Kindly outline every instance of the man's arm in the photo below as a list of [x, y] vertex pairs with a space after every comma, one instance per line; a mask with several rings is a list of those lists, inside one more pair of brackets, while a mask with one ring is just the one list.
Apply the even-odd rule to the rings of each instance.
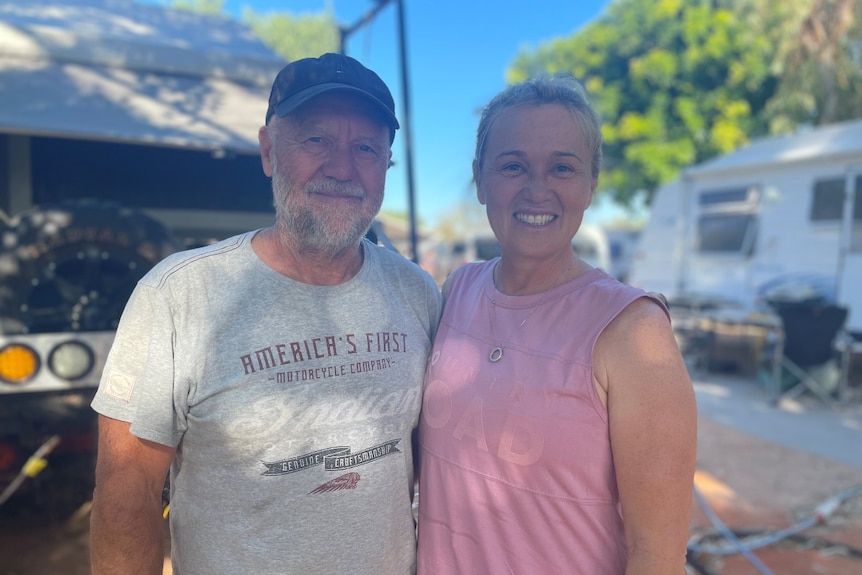
[[95, 489], [91, 514], [90, 548], [92, 575], [131, 573], [162, 575], [164, 561], [162, 504], [162, 493], [166, 476], [175, 452], [175, 448], [140, 439], [129, 432], [130, 424], [99, 415], [99, 434]]
[[685, 559], [692, 502], [692, 489], [696, 455], [697, 411], [693, 388], [666, 315], [658, 305], [646, 299], [640, 299], [628, 306], [605, 330], [596, 346], [597, 378], [606, 386], [611, 440], [629, 557], [626, 575], [682, 575], [685, 571]]

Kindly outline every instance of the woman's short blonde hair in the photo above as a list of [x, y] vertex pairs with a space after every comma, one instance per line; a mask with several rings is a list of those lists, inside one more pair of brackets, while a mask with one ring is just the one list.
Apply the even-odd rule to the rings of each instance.
[[487, 137], [494, 122], [502, 113], [517, 106], [532, 105], [558, 104], [570, 109], [579, 124], [588, 148], [592, 153], [591, 166], [592, 177], [597, 178], [601, 167], [602, 155], [602, 138], [600, 120], [588, 101], [585, 90], [579, 81], [570, 75], [556, 74], [537, 77], [509, 86], [497, 95], [484, 107], [477, 131], [477, 141], [474, 161], [478, 169], [481, 170]]

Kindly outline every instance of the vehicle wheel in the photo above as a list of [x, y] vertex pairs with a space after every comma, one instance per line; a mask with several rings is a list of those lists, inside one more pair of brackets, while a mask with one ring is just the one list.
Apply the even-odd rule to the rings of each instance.
[[14, 258], [7, 251], [4, 247], [9, 239], [15, 238], [11, 227], [9, 219], [4, 212], [0, 211], [0, 277], [5, 280], [0, 282], [0, 333], [3, 333], [4, 323], [3, 318], [8, 315], [7, 310], [11, 309], [15, 304], [16, 294], [13, 288], [5, 278], [10, 277], [10, 272], [14, 269], [13, 262]]
[[179, 247], [162, 224], [139, 211], [115, 204], [91, 201], [76, 201], [36, 207], [12, 219], [3, 231], [0, 265], [4, 279], [0, 300], [0, 329], [7, 333], [31, 333], [115, 330], [126, 302], [137, 282], [152, 266]]

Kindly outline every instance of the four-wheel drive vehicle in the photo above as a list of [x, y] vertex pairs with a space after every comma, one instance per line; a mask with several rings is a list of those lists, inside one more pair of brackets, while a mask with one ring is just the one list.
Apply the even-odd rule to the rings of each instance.
[[[90, 495], [94, 444], [95, 417], [88, 405], [99, 380], [122, 310], [137, 280], [159, 260], [179, 247], [162, 224], [139, 211], [104, 202], [71, 201], [30, 208], [13, 218], [3, 217], [0, 223], [0, 268], [3, 277], [0, 286], [0, 504], [6, 503], [24, 478], [38, 480], [25, 482], [23, 492], [34, 496], [28, 504], [53, 515], [66, 515]], [[42, 474], [39, 460], [27, 460], [44, 445], [51, 446], [50, 465]]]
[[[29, 489], [50, 510], [64, 512], [90, 495], [96, 417], [90, 406], [122, 310], [137, 280], [166, 255], [178, 249], [204, 245], [240, 232], [266, 226], [273, 222], [272, 188], [261, 167], [256, 133], [264, 120], [271, 80], [285, 62], [236, 21], [146, 4], [108, 0], [0, 0], [0, 379], [0, 505], [15, 505]], [[30, 457], [44, 446], [52, 447], [45, 469]], [[23, 469], [26, 481], [15, 487]]]
[[2, 232], [0, 258], [3, 280], [0, 290], [0, 394], [62, 392], [91, 388], [97, 384], [101, 368], [125, 303], [138, 280], [158, 261], [179, 247], [162, 225], [140, 212], [114, 204], [95, 202], [67, 202], [33, 208], [6, 222]]
[[[89, 405], [98, 383], [122, 311], [136, 282], [156, 263], [173, 251], [205, 245], [242, 232], [268, 226], [275, 220], [271, 183], [262, 170], [257, 132], [265, 120], [271, 81], [286, 62], [237, 21], [150, 4], [109, 0], [0, 0], [0, 506], [20, 470], [38, 469], [26, 462], [41, 447], [52, 446], [49, 465], [36, 479], [23, 482], [42, 492], [47, 503], [82, 500], [91, 481], [95, 415]], [[368, 236], [387, 247], [391, 246], [377, 221]], [[70, 474], [62, 480], [57, 463], [68, 454]], [[69, 498], [57, 495], [78, 484]]]
[[0, 0], [0, 181], [0, 403], [8, 404], [8, 397], [90, 390], [96, 385], [121, 312], [136, 281], [168, 252], [208, 244], [236, 233], [272, 224], [272, 191], [259, 157], [258, 130], [264, 121], [270, 84], [285, 62], [237, 21], [154, 5], [108, 0]]

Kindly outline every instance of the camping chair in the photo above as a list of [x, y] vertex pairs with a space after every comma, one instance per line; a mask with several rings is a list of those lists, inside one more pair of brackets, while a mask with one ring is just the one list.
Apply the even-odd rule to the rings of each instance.
[[[848, 368], [847, 346], [842, 344], [844, 336], [844, 325], [849, 312], [847, 308], [816, 300], [769, 302], [781, 320], [783, 328], [783, 338], [780, 362], [781, 376], [774, 399], [776, 403], [781, 399], [795, 397], [806, 391], [810, 391], [832, 408], [836, 408], [843, 400]], [[789, 385], [788, 389], [783, 390], [784, 385]]]

